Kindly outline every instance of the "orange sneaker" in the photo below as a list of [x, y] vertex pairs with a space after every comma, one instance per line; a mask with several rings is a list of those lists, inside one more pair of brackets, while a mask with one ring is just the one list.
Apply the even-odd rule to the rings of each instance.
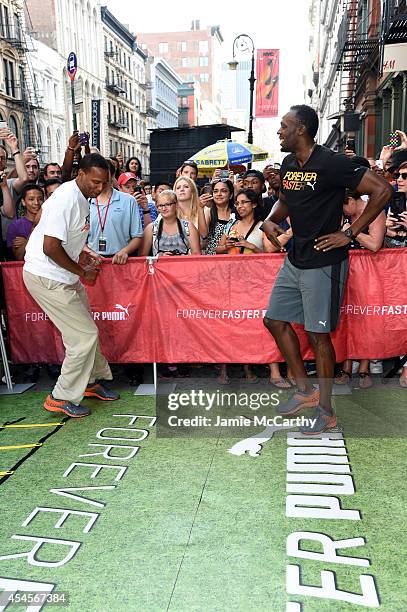
[[318, 435], [333, 429], [337, 429], [337, 419], [335, 413], [326, 411], [323, 407], [319, 406], [315, 410], [313, 416], [308, 420], [313, 422], [306, 426], [300, 427], [299, 431], [305, 435]]
[[315, 389], [310, 393], [306, 393], [298, 391], [292, 394], [286, 403], [278, 406], [277, 409], [280, 414], [286, 416], [293, 415], [303, 409], [317, 407], [319, 403], [319, 389]]
[[91, 397], [96, 398], [103, 401], [114, 401], [119, 399], [120, 395], [116, 392], [109, 389], [103, 384], [99, 382], [95, 382], [87, 386], [84, 395], [87, 397]]
[[71, 417], [76, 418], [84, 417], [90, 415], [90, 410], [83, 406], [74, 404], [67, 400], [60, 400], [53, 398], [52, 394], [47, 396], [43, 406], [46, 410], [52, 412], [61, 412]]

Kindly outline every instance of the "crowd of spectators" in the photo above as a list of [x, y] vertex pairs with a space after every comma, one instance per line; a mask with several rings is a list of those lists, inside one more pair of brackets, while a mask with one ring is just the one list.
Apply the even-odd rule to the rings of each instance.
[[[251, 169], [237, 175], [217, 168], [208, 182], [198, 190], [198, 168], [194, 162], [187, 161], [178, 169], [173, 184], [164, 179], [152, 185], [143, 179], [143, 170], [139, 159], [135, 157], [126, 160], [119, 154], [109, 160], [110, 180], [98, 198], [90, 201], [90, 228], [87, 250], [101, 258], [111, 258], [113, 265], [125, 265], [130, 256], [213, 255], [217, 254], [232, 255], [272, 252], [277, 250], [261, 230], [262, 221], [267, 218], [278, 198], [280, 183], [279, 165], [267, 165], [262, 172]], [[94, 151], [80, 141], [78, 132], [70, 137], [62, 165], [51, 161], [41, 167], [35, 150], [31, 146], [20, 152], [18, 140], [8, 128], [0, 128], [0, 139], [4, 144], [0, 146], [0, 219], [1, 225], [0, 256], [1, 260], [23, 260], [31, 231], [40, 218], [42, 205], [64, 182], [75, 178], [81, 156]], [[394, 198], [387, 207], [358, 237], [352, 247], [376, 252], [382, 248], [407, 247], [407, 219], [406, 204], [407, 182], [407, 135], [399, 130], [400, 147], [384, 146], [378, 160], [359, 158], [352, 149], [345, 150], [346, 155], [356, 158], [359, 164], [367, 166], [390, 182], [394, 189]], [[343, 230], [361, 215], [367, 203], [367, 195], [347, 190], [343, 206]], [[278, 362], [270, 366], [270, 382], [280, 388], [288, 388], [294, 384], [289, 372], [283, 378]], [[369, 388], [373, 383], [370, 375], [369, 361], [360, 355], [357, 380], [360, 388]], [[291, 248], [292, 231], [289, 218], [280, 223], [283, 233], [277, 238], [286, 251]], [[345, 361], [339, 368], [336, 380], [338, 384], [348, 383], [354, 372], [350, 361]], [[222, 365], [218, 380], [225, 384], [229, 382], [226, 365]], [[256, 377], [249, 364], [244, 366], [247, 381], [255, 382]], [[407, 388], [407, 365], [400, 373], [400, 385]], [[13, 161], [13, 167], [7, 169], [9, 159]]]

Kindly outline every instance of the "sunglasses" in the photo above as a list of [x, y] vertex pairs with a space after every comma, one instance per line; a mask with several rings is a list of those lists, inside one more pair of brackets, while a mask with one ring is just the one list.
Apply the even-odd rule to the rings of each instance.
[[395, 172], [394, 175], [393, 175], [396, 180], [400, 178], [403, 180], [407, 180], [407, 172]]

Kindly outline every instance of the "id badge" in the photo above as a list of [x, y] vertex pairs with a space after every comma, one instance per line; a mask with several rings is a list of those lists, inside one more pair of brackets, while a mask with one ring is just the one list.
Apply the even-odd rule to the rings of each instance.
[[99, 240], [98, 245], [98, 251], [104, 253], [106, 252], [107, 246], [107, 242], [105, 238], [101, 237]]

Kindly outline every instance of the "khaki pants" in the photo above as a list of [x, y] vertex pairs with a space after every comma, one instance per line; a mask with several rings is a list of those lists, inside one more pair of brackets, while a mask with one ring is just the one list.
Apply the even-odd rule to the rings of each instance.
[[23, 270], [23, 280], [28, 291], [61, 333], [64, 346], [66, 352], [60, 375], [52, 392], [54, 399], [68, 400], [78, 405], [83, 398], [86, 387], [97, 379], [112, 380], [112, 375], [109, 365], [99, 350], [98, 330], [90, 312], [86, 293], [80, 281], [72, 286], [32, 274]]

